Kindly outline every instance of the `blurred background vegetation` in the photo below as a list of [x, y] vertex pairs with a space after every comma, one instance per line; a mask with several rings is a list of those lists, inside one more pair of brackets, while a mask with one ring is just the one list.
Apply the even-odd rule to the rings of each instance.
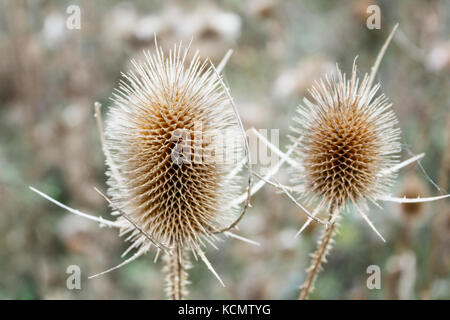
[[[246, 127], [280, 128], [280, 145], [283, 150], [293, 114], [314, 80], [332, 71], [336, 62], [348, 73], [357, 54], [360, 73], [367, 72], [393, 25], [399, 21], [400, 28], [383, 61], [378, 76], [383, 91], [391, 100], [402, 129], [403, 158], [426, 151], [422, 165], [429, 177], [416, 164], [403, 169], [392, 192], [397, 196], [428, 196], [448, 193], [450, 171], [450, 38], [450, 1], [380, 1], [370, 0], [324, 1], [231, 0], [215, 1], [5, 1], [0, 2], [0, 299], [97, 299], [164, 298], [164, 279], [160, 262], [154, 264], [150, 254], [117, 271], [89, 281], [86, 277], [122, 262], [120, 255], [128, 245], [112, 230], [71, 215], [28, 190], [30, 184], [62, 202], [84, 211], [108, 217], [107, 203], [93, 191], [94, 185], [106, 190], [104, 159], [93, 114], [93, 101], [101, 101], [106, 111], [112, 91], [120, 77], [120, 72], [130, 70], [130, 58], [140, 58], [143, 49], [154, 49], [154, 33], [165, 49], [175, 42], [193, 40], [192, 46], [217, 63], [230, 47], [235, 51], [224, 73]], [[446, 200], [429, 204], [403, 206], [387, 203], [382, 211], [373, 207], [369, 215], [388, 241], [383, 244], [357, 215], [350, 211], [345, 216], [328, 263], [319, 277], [312, 299], [450, 299], [450, 204]], [[253, 206], [240, 224], [240, 233], [261, 243], [258, 247], [227, 239], [219, 244], [219, 252], [211, 247], [206, 253], [227, 285], [224, 289], [201, 262], [195, 262], [191, 273], [190, 298], [213, 299], [292, 299], [297, 297], [320, 227], [313, 224], [299, 239], [293, 237], [305, 218], [287, 198], [266, 185], [253, 199]], [[82, 290], [66, 290], [66, 268], [74, 263], [82, 269]], [[370, 30], [366, 27], [367, 7], [373, 3], [381, 6], [381, 30]], [[379, 291], [366, 288], [367, 267], [374, 264], [381, 267], [382, 287]], [[71, 3], [81, 7], [81, 30], [66, 29], [67, 8]], [[283, 168], [278, 177], [287, 184], [289, 171]], [[430, 180], [440, 186], [440, 192]]]

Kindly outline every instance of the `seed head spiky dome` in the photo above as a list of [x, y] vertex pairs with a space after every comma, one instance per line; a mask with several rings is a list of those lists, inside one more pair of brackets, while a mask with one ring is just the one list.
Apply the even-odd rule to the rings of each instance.
[[356, 68], [354, 64], [350, 80], [337, 67], [337, 76], [330, 79], [326, 77], [315, 84], [310, 91], [313, 101], [304, 99], [304, 105], [297, 108], [298, 116], [294, 119], [297, 125], [293, 130], [299, 136], [293, 137], [293, 141], [298, 141], [298, 146], [295, 151], [302, 164], [302, 168], [296, 168], [296, 172], [294, 179], [298, 189], [311, 198], [321, 198], [329, 207], [336, 208], [345, 205], [348, 201], [373, 200], [379, 195], [383, 194], [390, 185], [393, 177], [381, 175], [382, 171], [392, 166], [397, 160], [400, 149], [399, 139], [400, 131], [396, 126], [397, 122], [395, 115], [390, 109], [391, 105], [383, 94], [375, 96], [379, 88], [379, 84], [369, 88], [369, 78], [366, 73], [361, 83], [356, 74]]
[[[198, 250], [205, 240], [214, 239], [213, 233], [231, 222], [237, 214], [227, 206], [240, 190], [236, 186], [236, 181], [226, 178], [235, 159], [241, 159], [243, 149], [238, 124], [226, 94], [214, 70], [206, 60], [202, 61], [196, 52], [190, 62], [186, 62], [189, 51], [175, 46], [166, 57], [159, 47], [154, 54], [146, 52], [144, 62], [133, 62], [134, 70], [125, 75], [114, 96], [114, 103], [109, 110], [105, 129], [106, 149], [110, 154], [109, 168], [108, 193], [115, 205], [126, 213], [146, 232], [156, 240], [168, 246], [179, 246], [189, 249]], [[144, 235], [125, 219], [118, 217], [123, 224], [122, 234], [127, 234], [135, 247], [147, 247], [151, 245]]]

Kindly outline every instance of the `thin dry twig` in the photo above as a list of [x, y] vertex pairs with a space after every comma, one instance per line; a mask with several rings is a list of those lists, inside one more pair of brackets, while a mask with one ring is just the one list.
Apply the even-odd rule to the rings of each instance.
[[277, 188], [282, 190], [289, 198], [292, 202], [298, 206], [306, 215], [309, 218], [323, 225], [327, 226], [331, 223], [322, 220], [316, 217], [312, 214], [295, 199], [289, 192], [285, 186], [284, 186], [280, 183], [273, 177], [271, 178], [276, 181], [274, 182], [269, 180], [263, 177], [256, 173], [252, 173], [256, 176], [270, 185]]
[[252, 176], [252, 164], [249, 146], [246, 133], [240, 117], [235, 104], [227, 86], [225, 84], [221, 76], [214, 66], [210, 59], [210, 64], [216, 75], [225, 92], [232, 107], [242, 133], [247, 159], [248, 176], [247, 197], [242, 208], [240, 213], [235, 221], [228, 226], [224, 228], [215, 231], [214, 233], [220, 233], [231, 230], [233, 228], [239, 223], [245, 214], [248, 207], [251, 206], [250, 201], [251, 196]]
[[78, 210], [70, 207], [52, 198], [46, 194], [42, 192], [31, 186], [29, 186], [29, 189], [49, 201], [53, 203], [61, 208], [66, 210], [73, 214], [80, 216], [89, 220], [91, 220], [100, 223], [100, 226], [105, 226], [119, 228], [119, 226], [116, 221], [112, 221], [102, 218], [104, 217], [98, 216], [94, 216], [90, 214], [85, 213]]

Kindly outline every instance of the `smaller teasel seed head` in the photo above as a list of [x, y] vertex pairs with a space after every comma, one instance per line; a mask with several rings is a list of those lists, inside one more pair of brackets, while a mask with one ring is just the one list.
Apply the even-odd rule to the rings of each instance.
[[[309, 196], [322, 198], [333, 210], [346, 204], [349, 200], [356, 201], [367, 199], [373, 200], [390, 186], [393, 176], [382, 176], [381, 172], [396, 163], [400, 147], [399, 139], [400, 131], [396, 126], [397, 122], [395, 115], [390, 109], [391, 105], [383, 94], [375, 97], [379, 84], [369, 88], [369, 78], [367, 73], [360, 83], [356, 73], [356, 67], [354, 64], [350, 80], [337, 68], [337, 76], [316, 82], [310, 91], [313, 101], [304, 100], [304, 105], [298, 108], [298, 115], [294, 120], [299, 125], [292, 130], [302, 137], [296, 150], [297, 156], [301, 158], [303, 166], [300, 173], [295, 176], [295, 182], [300, 185]], [[299, 138], [292, 137], [295, 142]]]

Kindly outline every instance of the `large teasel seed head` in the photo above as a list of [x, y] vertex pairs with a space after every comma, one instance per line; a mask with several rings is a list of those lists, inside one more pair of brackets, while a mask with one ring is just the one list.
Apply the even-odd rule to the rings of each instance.
[[119, 216], [118, 221], [122, 223], [121, 234], [129, 235], [127, 240], [133, 242], [132, 247], [141, 250], [146, 250], [152, 245], [143, 233], [130, 223], [129, 218], [152, 238], [176, 251], [171, 266], [176, 265], [175, 259], [186, 261], [184, 250], [191, 250], [205, 261], [201, 246], [216, 239], [215, 232], [231, 223], [238, 213], [228, 205], [240, 192], [236, 179], [227, 176], [235, 163], [243, 158], [243, 147], [237, 120], [224, 88], [209, 60], [202, 61], [196, 52], [187, 64], [188, 50], [175, 46], [166, 56], [158, 46], [155, 54], [145, 52], [145, 62], [133, 62], [134, 70], [125, 75], [114, 95], [114, 103], [109, 110], [105, 128], [105, 149], [107, 153], [109, 196], [116, 207], [128, 215], [129, 219]]
[[[396, 162], [400, 148], [399, 140], [400, 130], [396, 128], [397, 120], [394, 113], [390, 109], [391, 105], [383, 94], [375, 97], [380, 85], [369, 87], [369, 75], [365, 75], [361, 83], [356, 74], [356, 67], [354, 64], [350, 80], [337, 68], [337, 76], [316, 82], [309, 92], [314, 100], [304, 100], [304, 105], [298, 108], [298, 116], [294, 119], [297, 125], [293, 130], [301, 137], [296, 152], [303, 166], [294, 179], [309, 196], [323, 198], [332, 211], [346, 204], [349, 200], [358, 201], [365, 199], [373, 200], [390, 186], [393, 176], [382, 176], [380, 172], [390, 167]], [[294, 141], [298, 141], [299, 137], [293, 137]]]

